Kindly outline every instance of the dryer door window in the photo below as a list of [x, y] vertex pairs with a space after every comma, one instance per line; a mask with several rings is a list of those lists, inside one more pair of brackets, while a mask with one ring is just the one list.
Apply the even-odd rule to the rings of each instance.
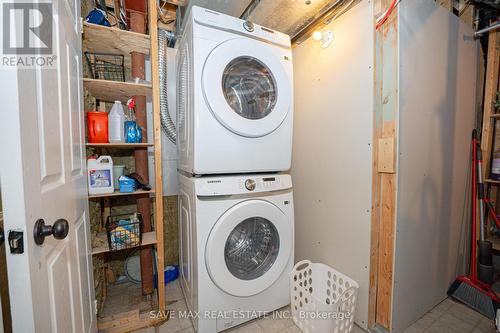
[[291, 116], [292, 96], [292, 70], [289, 51], [276, 46], [250, 39], [236, 38], [222, 43], [214, 48], [203, 65], [202, 80], [202, 85], [205, 101], [212, 114], [225, 128], [234, 133], [246, 137], [261, 137], [269, 134], [279, 128], [287, 116]]
[[236, 277], [243, 280], [252, 280], [262, 276], [270, 269], [276, 260], [279, 252], [279, 234], [273, 223], [262, 217], [252, 217], [246, 219], [235, 227], [230, 234], [225, 245], [225, 262], [230, 272]]
[[276, 82], [272, 73], [268, 67], [256, 58], [244, 56], [233, 60], [227, 65], [222, 78], [222, 87], [225, 99], [231, 108], [239, 115], [247, 119], [262, 119], [271, 113], [275, 106], [277, 99]]
[[255, 295], [268, 288], [283, 275], [292, 254], [293, 235], [292, 228], [292, 221], [276, 206], [268, 201], [255, 199], [243, 201], [235, 205], [225, 212], [217, 221], [210, 232], [205, 249], [205, 261], [208, 272], [212, 280], [220, 289], [229, 294], [243, 297]]

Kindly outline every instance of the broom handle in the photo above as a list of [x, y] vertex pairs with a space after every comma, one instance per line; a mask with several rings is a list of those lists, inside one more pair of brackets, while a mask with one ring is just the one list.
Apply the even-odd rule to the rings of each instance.
[[485, 222], [484, 218], [485, 216], [484, 211], [485, 213], [484, 206], [484, 197], [485, 197], [483, 180], [482, 175], [482, 152], [476, 140], [476, 144], [477, 168], [477, 187], [479, 204], [480, 226], [480, 241], [485, 241]]
[[477, 241], [476, 230], [476, 202], [477, 194], [476, 190], [477, 172], [476, 168], [477, 162], [477, 131], [474, 129], [472, 133], [472, 194], [471, 198], [472, 202], [471, 205], [472, 209], [471, 214], [471, 223], [472, 227], [471, 238], [472, 239], [471, 246], [471, 279], [473, 283], [477, 283], [477, 266], [476, 245]]

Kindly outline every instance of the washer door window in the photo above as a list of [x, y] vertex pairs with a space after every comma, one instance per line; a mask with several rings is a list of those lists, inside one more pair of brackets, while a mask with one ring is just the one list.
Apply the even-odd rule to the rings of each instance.
[[243, 297], [255, 295], [270, 287], [283, 273], [291, 254], [292, 240], [292, 235], [290, 223], [282, 211], [274, 205], [266, 201], [260, 200], [248, 200], [235, 205], [221, 216], [214, 226], [209, 236], [206, 246], [206, 264], [210, 277], [219, 288], [231, 295]]
[[272, 266], [275, 262], [278, 255], [280, 242], [278, 232], [272, 222], [262, 217], [251, 217], [238, 224], [233, 230], [226, 241], [224, 255], [225, 262], [228, 269], [235, 277], [244, 280], [253, 280], [265, 274]]
[[234, 133], [247, 137], [259, 137], [267, 135], [279, 127], [289, 112], [291, 101], [291, 87], [290, 78], [285, 70], [282, 61], [288, 61], [281, 58], [280, 54], [272, 51], [273, 46], [250, 39], [233, 39], [220, 44], [210, 53], [204, 66], [202, 79], [204, 96], [212, 113], [221, 124]]
[[222, 78], [222, 87], [225, 99], [233, 111], [244, 118], [249, 119], [260, 119], [264, 118], [271, 113], [276, 104], [277, 98], [277, 86], [273, 75], [266, 65], [253, 57], [243, 56], [233, 60], [227, 65]]

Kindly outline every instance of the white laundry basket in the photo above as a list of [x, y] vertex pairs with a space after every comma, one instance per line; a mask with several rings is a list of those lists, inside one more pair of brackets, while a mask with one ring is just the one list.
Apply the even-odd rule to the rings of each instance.
[[326, 265], [319, 263], [313, 263], [308, 260], [304, 260], [299, 262], [295, 265], [290, 277], [291, 299], [291, 307], [293, 322], [305, 333], [347, 333], [351, 331], [354, 323], [354, 314], [359, 286], [357, 282], [345, 275]]

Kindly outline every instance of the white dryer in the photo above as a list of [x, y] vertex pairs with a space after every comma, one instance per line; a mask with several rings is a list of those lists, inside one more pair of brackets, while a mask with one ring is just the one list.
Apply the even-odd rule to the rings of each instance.
[[293, 116], [292, 55], [289, 36], [236, 18], [202, 8], [193, 6], [188, 17], [185, 29], [179, 42], [178, 77], [178, 168], [188, 173], [197, 175], [210, 174], [285, 171], [290, 169], [291, 161]]
[[273, 174], [275, 175], [244, 175], [190, 178], [179, 174], [179, 209], [180, 281], [188, 307], [192, 314], [198, 314], [192, 318], [196, 331], [202, 333], [212, 333], [221, 331], [282, 307], [290, 303], [289, 284], [289, 274], [293, 268], [294, 252], [294, 217], [291, 179], [289, 175]]

